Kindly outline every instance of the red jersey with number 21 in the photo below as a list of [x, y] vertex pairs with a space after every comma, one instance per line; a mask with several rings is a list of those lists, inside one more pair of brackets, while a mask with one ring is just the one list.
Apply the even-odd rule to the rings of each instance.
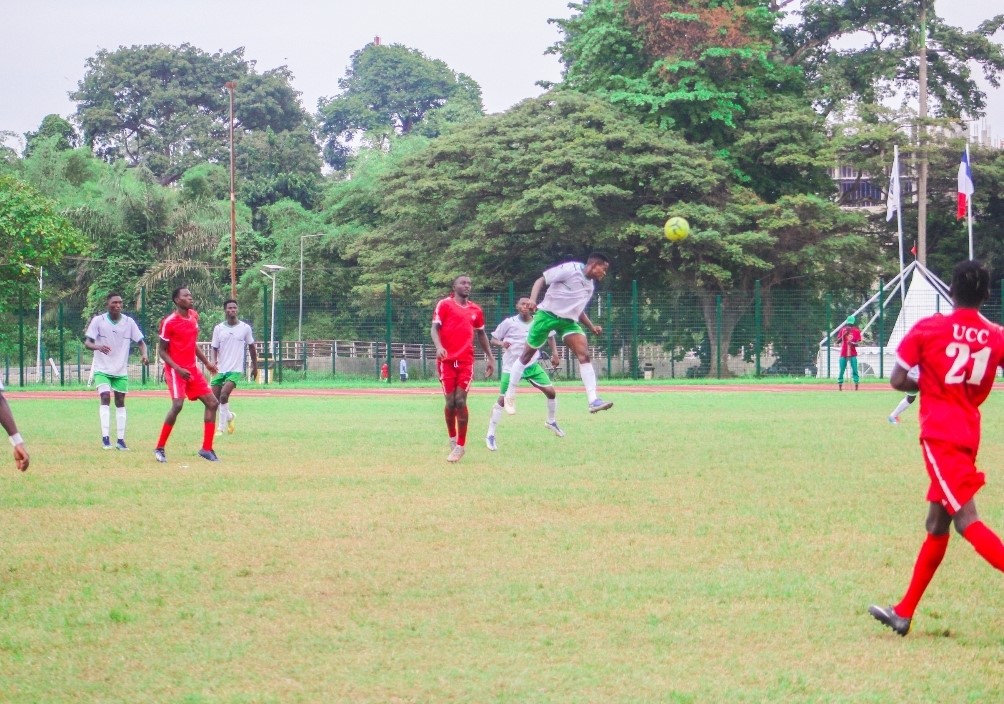
[[479, 305], [469, 301], [462, 307], [452, 296], [439, 301], [434, 312], [433, 322], [440, 325], [439, 334], [441, 343], [447, 353], [445, 361], [455, 361], [465, 363], [473, 363], [474, 359], [473, 339], [474, 331], [485, 327], [483, 312]]
[[981, 315], [976, 309], [960, 308], [948, 315], [938, 314], [919, 321], [902, 340], [897, 351], [897, 363], [907, 369], [915, 365], [920, 367], [920, 440], [939, 440], [975, 450], [979, 448], [981, 419], [979, 407], [989, 394], [999, 367], [1004, 359], [1004, 330]]

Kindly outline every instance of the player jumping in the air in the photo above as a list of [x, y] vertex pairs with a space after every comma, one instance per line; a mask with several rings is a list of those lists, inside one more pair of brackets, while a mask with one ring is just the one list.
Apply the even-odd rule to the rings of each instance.
[[[503, 416], [504, 394], [508, 387], [511, 366], [522, 354], [533, 315], [531, 311], [532, 303], [529, 298], [520, 298], [516, 305], [518, 313], [502, 321], [491, 334], [491, 344], [504, 348], [500, 393], [497, 403], [493, 405], [485, 442], [489, 450], [497, 450], [496, 434], [497, 426]], [[522, 378], [546, 395], [548, 414], [544, 425], [559, 437], [564, 437], [565, 433], [558, 425], [556, 421], [557, 400], [555, 390], [547, 373], [539, 361], [537, 353], [531, 357], [531, 363], [523, 371]], [[551, 354], [551, 366], [556, 367], [560, 360], [555, 340], [556, 335], [552, 332], [548, 337]]]
[[177, 288], [171, 295], [177, 309], [163, 320], [160, 330], [160, 356], [165, 365], [165, 378], [172, 401], [172, 405], [165, 419], [155, 452], [157, 462], [166, 462], [165, 446], [186, 398], [190, 400], [200, 400], [204, 405], [204, 427], [203, 444], [198, 454], [206, 460], [215, 462], [219, 460], [213, 449], [215, 421], [218, 402], [205, 378], [196, 365], [197, 357], [213, 375], [217, 372], [216, 366], [208, 360], [197, 344], [199, 329], [198, 324], [199, 316], [195, 310], [191, 292], [186, 288]]
[[110, 430], [110, 398], [113, 391], [116, 409], [117, 442], [115, 447], [119, 450], [128, 450], [125, 440], [127, 417], [125, 398], [128, 388], [128, 361], [131, 344], [136, 342], [140, 351], [142, 364], [148, 364], [148, 353], [143, 334], [133, 319], [122, 313], [123, 299], [118, 293], [110, 293], [106, 298], [107, 313], [94, 316], [86, 329], [84, 344], [86, 348], [94, 351], [92, 374], [100, 398], [99, 417], [103, 449], [111, 451]]
[[[952, 525], [989, 564], [1004, 572], [1004, 546], [998, 536], [980, 520], [973, 497], [985, 483], [985, 474], [975, 468], [981, 429], [980, 406], [990, 392], [998, 368], [1004, 360], [1004, 330], [983, 317], [978, 310], [989, 294], [989, 273], [979, 262], [967, 261], [955, 266], [950, 291], [955, 310], [948, 315], [936, 314], [917, 323], [902, 340], [897, 351], [897, 362], [890, 379], [893, 388], [910, 393], [920, 392], [920, 443], [930, 482], [927, 497], [929, 508], [926, 523], [927, 537], [920, 550], [907, 591], [899, 603], [891, 606], [871, 606], [868, 613], [903, 637], [909, 632], [916, 607], [945, 555]], [[921, 369], [918, 382], [909, 378], [909, 370], [916, 365]]]
[[452, 296], [440, 300], [436, 306], [430, 333], [437, 351], [437, 370], [445, 398], [445, 416], [451, 450], [447, 460], [455, 463], [464, 456], [469, 414], [467, 403], [467, 394], [474, 377], [474, 362], [473, 339], [476, 333], [479, 344], [487, 358], [486, 377], [490, 378], [494, 372], [494, 362], [490, 345], [484, 326], [484, 316], [481, 307], [469, 300], [472, 284], [468, 276], [462, 275], [455, 278], [452, 285]]
[[[510, 370], [509, 384], [504, 397], [505, 411], [511, 415], [516, 412], [515, 403], [516, 387], [526, 367], [552, 331], [561, 336], [565, 344], [578, 359], [580, 376], [586, 389], [589, 412], [594, 413], [611, 408], [614, 403], [601, 400], [597, 396], [595, 371], [592, 365], [583, 325], [596, 335], [602, 334], [602, 327], [592, 323], [584, 312], [594, 292], [594, 282], [603, 280], [609, 269], [609, 260], [603, 254], [591, 253], [585, 263], [569, 262], [550, 268], [534, 283], [529, 297], [536, 311], [527, 336], [526, 345], [520, 358], [515, 360]], [[542, 303], [535, 305], [543, 285], [548, 287]]]
[[251, 326], [238, 319], [238, 304], [234, 299], [230, 299], [225, 302], [225, 321], [215, 326], [211, 342], [218, 371], [211, 381], [211, 387], [214, 395], [220, 403], [218, 418], [218, 433], [222, 434], [225, 427], [231, 435], [235, 430], [236, 415], [229, 409], [229, 399], [238, 382], [244, 379], [246, 357], [250, 356], [250, 372], [253, 379], [257, 373], [257, 357]]

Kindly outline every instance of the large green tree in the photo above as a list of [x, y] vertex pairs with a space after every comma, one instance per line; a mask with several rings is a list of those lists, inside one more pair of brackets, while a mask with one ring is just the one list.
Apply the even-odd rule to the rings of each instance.
[[29, 185], [11, 175], [0, 175], [0, 269], [4, 273], [0, 277], [0, 307], [7, 308], [23, 299], [31, 300], [33, 287], [38, 275], [38, 268], [63, 267], [65, 257], [87, 251], [88, 243], [78, 229], [60, 213], [56, 204], [39, 193]]
[[481, 91], [477, 83], [467, 75], [454, 72], [443, 61], [428, 58], [422, 52], [397, 44], [390, 45], [370, 44], [353, 54], [346, 76], [339, 81], [340, 95], [318, 101], [322, 132], [326, 137], [324, 151], [326, 162], [338, 169], [344, 168], [358, 139], [365, 140], [372, 144], [383, 144], [392, 135], [407, 135], [417, 130], [427, 136], [435, 136], [448, 125], [472, 119], [483, 114]]
[[84, 140], [103, 158], [145, 165], [165, 186], [179, 178], [188, 168], [205, 161], [225, 162], [228, 158], [229, 96], [224, 84], [236, 80], [235, 138], [268, 128], [278, 133], [310, 126], [310, 118], [299, 103], [299, 93], [291, 86], [292, 75], [285, 66], [258, 73], [253, 61], [245, 60], [243, 48], [210, 54], [188, 44], [179, 46], [153, 45], [122, 47], [114, 51], [101, 50], [87, 61], [86, 74], [70, 97], [78, 103], [76, 117], [84, 132]]

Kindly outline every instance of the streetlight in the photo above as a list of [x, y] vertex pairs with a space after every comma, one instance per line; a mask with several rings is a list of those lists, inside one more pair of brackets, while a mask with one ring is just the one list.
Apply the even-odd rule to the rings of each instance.
[[300, 239], [300, 270], [299, 293], [299, 305], [298, 328], [298, 342], [302, 342], [303, 293], [304, 264], [303, 255], [303, 243], [306, 238], [317, 237], [322, 237], [325, 233], [302, 235]]
[[230, 156], [230, 190], [231, 212], [231, 260], [230, 264], [231, 274], [231, 297], [236, 299], [237, 295], [236, 284], [236, 243], [235, 178], [234, 131], [234, 92], [237, 85], [235, 81], [227, 81], [224, 86], [229, 90], [230, 108], [229, 138]]
[[264, 264], [261, 273], [272, 280], [271, 309], [271, 324], [269, 350], [273, 357], [275, 353], [275, 302], [276, 276], [278, 272], [286, 268], [284, 266], [273, 264]]
[[42, 301], [43, 279], [43, 268], [40, 266], [36, 266], [29, 264], [24, 264], [30, 269], [36, 270], [39, 284], [38, 316], [37, 329], [36, 376], [41, 379], [41, 370], [42, 356], [41, 351], [43, 300]]

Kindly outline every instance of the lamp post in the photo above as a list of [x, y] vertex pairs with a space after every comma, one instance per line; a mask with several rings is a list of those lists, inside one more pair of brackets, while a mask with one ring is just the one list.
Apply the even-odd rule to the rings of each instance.
[[271, 308], [271, 320], [269, 350], [271, 356], [275, 356], [275, 304], [276, 276], [279, 271], [285, 269], [286, 267], [274, 264], [267, 264], [262, 267], [261, 273], [272, 280]]
[[41, 370], [42, 356], [41, 352], [42, 344], [41, 340], [42, 332], [42, 324], [43, 302], [42, 298], [43, 284], [43, 268], [40, 266], [35, 266], [30, 264], [26, 264], [27, 268], [37, 271], [37, 275], [39, 286], [37, 329], [36, 371], [37, 378], [41, 379]]
[[325, 233], [302, 235], [300, 239], [300, 269], [299, 292], [299, 304], [298, 327], [298, 342], [302, 342], [302, 328], [303, 306], [303, 291], [304, 269], [303, 247], [305, 238], [320, 237]]
[[231, 212], [231, 260], [230, 264], [231, 284], [231, 297], [236, 299], [237, 295], [236, 284], [236, 243], [235, 178], [234, 131], [234, 92], [237, 85], [235, 81], [227, 81], [224, 86], [229, 90], [230, 108], [229, 140], [230, 154], [230, 190]]

